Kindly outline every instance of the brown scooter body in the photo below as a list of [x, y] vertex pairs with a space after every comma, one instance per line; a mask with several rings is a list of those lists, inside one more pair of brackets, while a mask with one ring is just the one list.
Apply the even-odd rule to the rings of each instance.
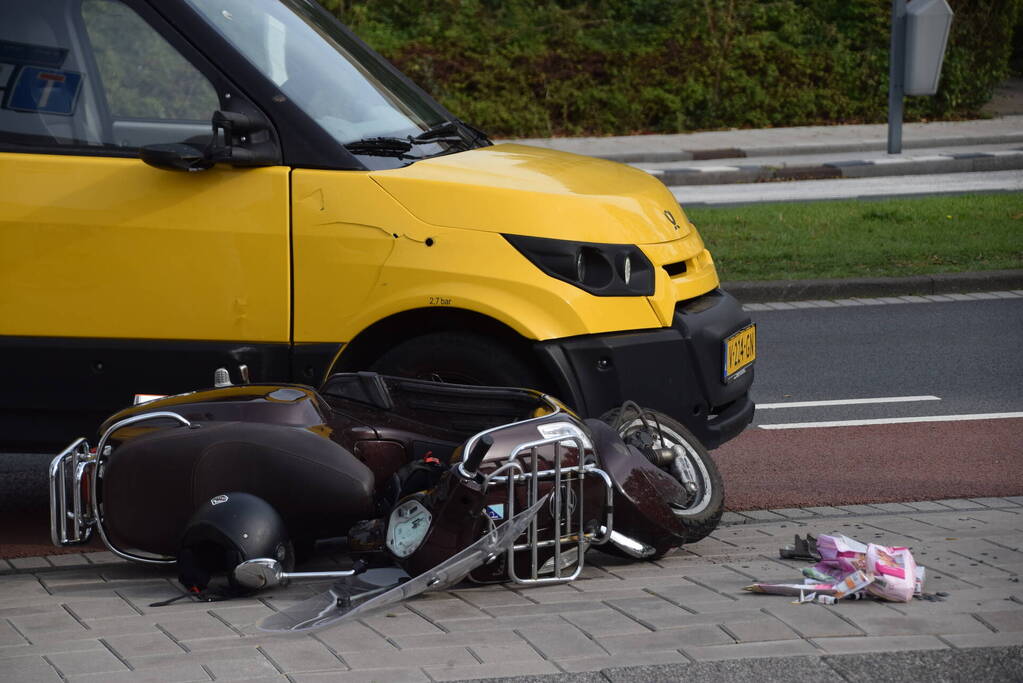
[[[96, 459], [95, 494], [106, 541], [116, 553], [122, 548], [154, 555], [172, 558], [191, 514], [207, 499], [225, 491], [247, 492], [262, 498], [280, 513], [292, 537], [300, 541], [345, 536], [358, 521], [387, 517], [414, 496], [433, 518], [428, 536], [404, 556], [388, 551], [411, 575], [440, 563], [478, 539], [488, 529], [546, 495], [550, 496], [527, 535], [515, 543], [520, 551], [494, 560], [471, 575], [477, 581], [542, 578], [544, 564], [555, 579], [561, 572], [550, 567], [553, 556], [608, 539], [612, 509], [615, 530], [662, 551], [681, 543], [681, 530], [667, 503], [680, 485], [599, 425], [586, 425], [555, 401], [532, 390], [452, 385], [379, 376], [372, 373], [352, 373], [332, 376], [318, 391], [303, 385], [247, 385], [218, 388], [155, 400], [117, 413], [101, 426], [103, 453]], [[427, 491], [403, 491], [399, 474], [425, 457], [452, 465]], [[522, 448], [523, 444], [541, 440], [540, 427], [568, 423], [575, 438]], [[111, 430], [117, 423], [158, 413], [175, 413], [189, 426], [161, 417]], [[485, 435], [488, 448], [478, 447]]]

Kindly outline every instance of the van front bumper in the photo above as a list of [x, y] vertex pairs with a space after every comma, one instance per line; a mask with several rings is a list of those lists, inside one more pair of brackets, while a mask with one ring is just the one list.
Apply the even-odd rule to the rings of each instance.
[[535, 349], [557, 384], [558, 395], [584, 417], [598, 417], [629, 399], [644, 407], [662, 411], [684, 424], [709, 448], [715, 448], [736, 436], [752, 421], [755, 406], [748, 393], [754, 377], [753, 364], [727, 382], [723, 380], [724, 344], [727, 338], [750, 324], [750, 319], [736, 299], [719, 288], [697, 298], [676, 305], [672, 327], [654, 330], [588, 336], [539, 342]]

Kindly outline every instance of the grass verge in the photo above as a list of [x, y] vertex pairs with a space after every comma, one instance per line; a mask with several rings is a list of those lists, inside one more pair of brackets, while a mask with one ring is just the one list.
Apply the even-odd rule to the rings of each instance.
[[947, 197], [751, 205], [731, 208], [695, 208], [687, 211], [713, 255], [722, 281], [897, 276], [983, 270], [1023, 268], [1023, 192]]

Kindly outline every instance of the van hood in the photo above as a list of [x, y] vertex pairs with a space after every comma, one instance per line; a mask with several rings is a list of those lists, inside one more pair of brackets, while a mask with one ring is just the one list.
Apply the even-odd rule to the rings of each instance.
[[591, 242], [645, 244], [667, 242], [686, 236], [692, 228], [673, 196], [661, 182], [643, 171], [621, 164], [579, 155], [516, 144], [499, 145], [423, 160], [400, 169], [371, 172], [372, 178], [419, 220], [437, 226]]

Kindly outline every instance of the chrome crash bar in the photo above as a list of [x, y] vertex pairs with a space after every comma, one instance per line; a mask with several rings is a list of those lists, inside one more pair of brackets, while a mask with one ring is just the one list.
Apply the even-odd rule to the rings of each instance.
[[108, 442], [112, 434], [122, 428], [153, 419], [171, 419], [186, 427], [193, 427], [192, 423], [177, 413], [166, 411], [161, 411], [129, 417], [110, 426], [103, 434], [96, 449], [91, 451], [87, 439], [79, 438], [52, 460], [49, 469], [51, 541], [57, 546], [67, 546], [83, 544], [90, 540], [93, 529], [97, 530], [105, 546], [116, 555], [125, 559], [152, 564], [169, 564], [175, 562], [173, 558], [140, 555], [120, 549], [111, 542], [104, 527], [98, 492], [98, 484], [102, 461], [112, 453]]
[[[497, 431], [534, 425], [540, 438], [519, 443], [512, 449], [497, 468], [485, 476], [485, 486], [507, 484], [507, 520], [515, 517], [516, 490], [524, 491], [525, 507], [531, 507], [541, 498], [540, 482], [551, 482], [550, 503], [551, 523], [550, 538], [540, 538], [540, 521], [535, 517], [524, 535], [525, 542], [515, 543], [507, 552], [507, 569], [510, 580], [518, 584], [543, 584], [567, 582], [578, 578], [584, 568], [584, 556], [588, 546], [606, 543], [611, 537], [613, 530], [613, 485], [610, 476], [587, 458], [586, 452], [591, 446], [589, 438], [577, 421], [552, 403], [555, 413], [482, 432], [469, 439], [463, 452], [463, 465], [480, 439]], [[585, 530], [586, 515], [584, 504], [586, 477], [595, 477], [603, 484], [605, 497], [602, 517], [593, 530]], [[553, 468], [540, 470], [540, 448], [553, 447], [553, 459]], [[528, 553], [528, 576], [519, 576], [515, 564], [516, 553]], [[577, 455], [577, 465], [563, 465], [566, 450], [575, 447]], [[539, 561], [539, 549], [551, 547], [555, 550], [553, 556], [542, 565]]]

